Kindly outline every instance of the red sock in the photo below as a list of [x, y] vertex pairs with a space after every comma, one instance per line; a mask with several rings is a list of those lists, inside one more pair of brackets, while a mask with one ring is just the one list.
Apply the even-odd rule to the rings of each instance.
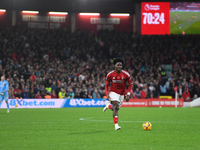
[[109, 105], [108, 108], [111, 109], [111, 106], [113, 105]]
[[118, 124], [118, 116], [116, 116], [113, 118], [114, 124]]

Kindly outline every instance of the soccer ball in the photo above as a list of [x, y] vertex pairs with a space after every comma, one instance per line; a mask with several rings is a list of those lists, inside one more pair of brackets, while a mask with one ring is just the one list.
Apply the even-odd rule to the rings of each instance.
[[147, 121], [148, 122], [143, 123], [142, 128], [143, 126], [143, 130], [151, 130], [152, 128], [152, 124], [151, 123]]

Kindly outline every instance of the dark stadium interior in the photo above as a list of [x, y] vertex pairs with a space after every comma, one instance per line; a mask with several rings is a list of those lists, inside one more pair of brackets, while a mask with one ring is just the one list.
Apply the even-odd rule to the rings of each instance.
[[[137, 4], [141, 2], [140, 0], [48, 0], [48, 2], [45, 0], [1, 0], [0, 3], [1, 8], [9, 9], [22, 10], [26, 9], [31, 10], [50, 11], [59, 11], [78, 12], [86, 11], [89, 12], [98, 12], [102, 13], [119, 12], [123, 12], [134, 13], [135, 8], [135, 4]], [[144, 0], [144, 2], [152, 2], [156, 0], [151, 1], [147, 0]], [[167, 0], [158, 0], [162, 2], [167, 2]], [[180, 2], [182, 1], [186, 1], [191, 2], [188, 0], [179, 0]], [[193, 2], [198, 2], [197, 0], [193, 0]], [[169, 1], [173, 2], [173, 0]]]

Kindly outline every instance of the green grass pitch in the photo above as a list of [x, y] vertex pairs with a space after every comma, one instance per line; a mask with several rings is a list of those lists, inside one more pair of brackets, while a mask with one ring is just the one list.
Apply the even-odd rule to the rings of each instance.
[[[170, 12], [170, 34], [182, 34], [183, 30], [185, 33], [186, 34], [200, 34], [200, 12], [182, 12], [172, 11], [174, 12]], [[177, 22], [174, 22], [175, 21]]]
[[[134, 150], [199, 150], [200, 148], [200, 108], [121, 108], [119, 112], [119, 125], [123, 128], [115, 132], [112, 117], [112, 112], [109, 110], [103, 114], [102, 108], [61, 108], [59, 109], [11, 109], [9, 114], [6, 113], [6, 109], [0, 109], [0, 146], [1, 150], [17, 150], [15, 149], [24, 150], [63, 150], [101, 150], [105, 149], [109, 150], [113, 149]], [[152, 131], [145, 131], [141, 128], [144, 121], [150, 121], [152, 124]]]

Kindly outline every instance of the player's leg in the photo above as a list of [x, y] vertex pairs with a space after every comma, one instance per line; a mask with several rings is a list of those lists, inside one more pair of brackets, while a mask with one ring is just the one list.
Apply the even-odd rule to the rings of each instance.
[[118, 130], [122, 128], [118, 125], [118, 112], [124, 99], [124, 95], [119, 95], [119, 99], [118, 97], [117, 101], [112, 101], [113, 107], [113, 118], [115, 126], [115, 130]]
[[118, 124], [118, 112], [120, 104], [120, 95], [114, 92], [110, 92], [109, 94], [110, 100], [109, 98], [110, 102], [107, 102], [106, 105], [103, 110], [104, 112], [108, 109], [111, 109], [113, 112], [113, 119], [115, 126], [115, 130], [119, 130], [121, 128]]
[[109, 94], [111, 102], [112, 106], [111, 104], [111, 108], [113, 111], [113, 119], [115, 127], [115, 130], [118, 130], [122, 128], [118, 125], [118, 112], [120, 104], [120, 95], [114, 92], [112, 92]]
[[10, 111], [9, 109], [9, 105], [8, 101], [5, 101], [7, 106], [7, 113], [11, 112]]
[[114, 101], [119, 99], [119, 97], [120, 95], [114, 92], [110, 92], [109, 95], [109, 101], [106, 102], [106, 106], [103, 108], [103, 112], [106, 112], [107, 109], [109, 109], [113, 111], [113, 106], [111, 102], [114, 100]]
[[122, 128], [118, 125], [118, 117], [119, 105], [119, 101], [112, 101], [113, 111], [113, 119], [115, 126], [115, 130], [118, 130]]
[[119, 104], [119, 102], [117, 101], [113, 101], [110, 103], [112, 103], [113, 117], [114, 118], [116, 116], [118, 116]]
[[3, 98], [4, 98], [5, 101], [7, 106], [7, 113], [11, 112], [10, 111], [9, 108], [8, 97], [8, 93], [5, 93]]
[[103, 112], [106, 112], [107, 109], [109, 109], [113, 111], [113, 105], [109, 102], [111, 101], [107, 101], [106, 104], [107, 105], [103, 108]]
[[1, 105], [1, 104], [3, 100], [3, 96], [1, 94], [0, 97], [0, 107]]

